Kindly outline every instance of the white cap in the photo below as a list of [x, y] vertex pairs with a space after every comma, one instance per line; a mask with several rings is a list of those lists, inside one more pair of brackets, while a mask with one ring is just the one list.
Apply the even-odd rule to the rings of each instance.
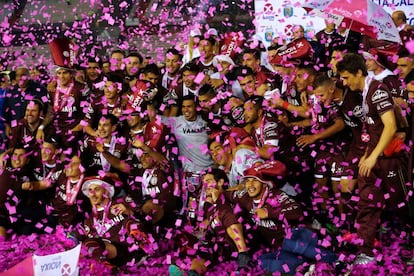
[[233, 66], [235, 66], [235, 63], [234, 62], [229, 56], [225, 55], [218, 55], [214, 57], [213, 62], [213, 64], [216, 68], [219, 61], [223, 61], [227, 62]]
[[190, 31], [190, 36], [193, 37], [197, 36], [201, 36], [201, 31], [198, 29], [194, 29]]
[[211, 36], [218, 36], [218, 31], [214, 28], [210, 28], [206, 33]]
[[114, 195], [115, 192], [114, 187], [114, 186], [100, 179], [96, 178], [97, 179], [93, 178], [95, 179], [90, 179], [85, 181], [82, 186], [82, 191], [84, 195], [88, 197], [89, 193], [89, 186], [92, 185], [99, 185], [109, 192], [109, 196], [110, 200]]

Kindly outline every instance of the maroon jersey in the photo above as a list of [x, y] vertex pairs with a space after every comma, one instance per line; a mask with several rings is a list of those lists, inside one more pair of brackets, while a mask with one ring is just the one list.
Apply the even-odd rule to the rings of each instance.
[[[174, 212], [176, 207], [175, 200], [173, 193], [174, 189], [174, 180], [172, 171], [168, 168], [164, 170], [160, 168], [155, 168], [153, 169], [145, 169], [142, 175], [130, 179], [128, 183], [129, 185], [130, 195], [133, 200], [133, 204], [130, 204], [130, 207], [139, 213], [142, 205], [150, 199], [155, 204], [162, 206], [167, 214]], [[132, 201], [125, 200], [129, 203]]]
[[404, 88], [402, 84], [400, 79], [395, 75], [389, 75], [382, 79], [382, 82], [388, 87], [389, 91], [393, 97], [400, 97], [404, 99], [408, 99], [408, 92]]
[[[96, 138], [88, 137], [84, 142], [81, 148], [82, 153], [81, 158], [82, 162], [84, 165], [88, 176], [94, 176], [99, 175], [99, 171], [110, 172], [119, 172], [117, 169], [113, 168], [103, 155], [103, 154], [96, 149]], [[104, 149], [112, 155], [121, 160], [127, 160], [127, 155], [128, 143], [124, 137], [117, 138], [119, 137], [112, 136], [111, 142], [108, 144], [104, 143]]]
[[[247, 211], [254, 224], [256, 225], [258, 231], [266, 241], [268, 245], [271, 245], [276, 248], [280, 246], [284, 238], [286, 226], [297, 221], [303, 217], [303, 213], [300, 205], [293, 200], [285, 193], [279, 190], [271, 190], [268, 187], [261, 199], [257, 201], [250, 197], [245, 189], [237, 191], [225, 192], [226, 197], [231, 203], [238, 204], [243, 209]], [[255, 214], [258, 208], [266, 209], [268, 213], [268, 218], [264, 219], [258, 218]]]
[[8, 209], [6, 207], [6, 203], [8, 200], [10, 191], [16, 189], [16, 188], [19, 184], [19, 182], [21, 186], [21, 182], [19, 179], [15, 174], [15, 170], [9, 167], [7, 167], [1, 172], [0, 177], [0, 184], [1, 182], [0, 189], [0, 223], [3, 219], [4, 220], [8, 221], [9, 213]]
[[365, 101], [367, 112], [364, 117], [367, 129], [367, 133], [370, 135], [370, 140], [367, 144], [367, 154], [369, 155], [377, 145], [383, 130], [384, 126], [381, 120], [381, 115], [386, 112], [394, 109], [394, 103], [392, 97], [387, 88], [384, 84], [373, 79], [369, 86], [366, 97], [366, 101]]
[[111, 206], [120, 202], [109, 202], [109, 204], [103, 208], [97, 209], [93, 208], [93, 212], [87, 216], [83, 223], [84, 231], [84, 235], [88, 238], [103, 238], [108, 240], [114, 243], [127, 245], [130, 246], [127, 240], [125, 235], [130, 232], [129, 225], [132, 225], [134, 223], [138, 224], [139, 222], [135, 220], [124, 214], [114, 215], [111, 209]]
[[62, 162], [58, 160], [52, 165], [44, 163], [41, 159], [41, 155], [39, 151], [37, 158], [33, 158], [34, 162], [33, 163], [33, 169], [34, 181], [40, 181], [47, 180], [49, 183], [49, 188], [42, 190], [46, 197], [48, 204], [55, 196], [55, 192], [57, 184], [58, 178], [59, 180], [60, 175], [64, 173], [64, 166]]
[[256, 78], [256, 82], [257, 86], [259, 86], [263, 84], [268, 84], [270, 89], [269, 90], [277, 89], [275, 88], [281, 89], [282, 83], [282, 79], [279, 75], [272, 72], [264, 66], [260, 66], [255, 76]]
[[89, 201], [83, 194], [81, 190], [81, 186], [83, 185], [84, 179], [82, 176], [78, 181], [75, 182], [68, 179], [65, 174], [62, 173], [57, 180], [55, 196], [52, 201], [52, 205], [54, 209], [54, 213], [58, 215], [59, 223], [65, 226], [71, 225], [80, 221], [84, 211], [86, 210], [85, 204]]
[[[319, 102], [316, 99], [310, 103], [311, 120], [312, 119], [311, 133], [314, 134], [322, 132], [333, 125], [338, 119], [342, 119], [342, 114], [339, 110], [339, 106], [335, 102], [331, 102], [329, 106], [325, 106], [324, 104]], [[342, 151], [342, 144], [344, 140], [341, 131], [332, 136], [317, 141], [316, 146], [317, 150], [338, 152]]]
[[[33, 149], [39, 146], [36, 140], [36, 136], [38, 128], [37, 128], [33, 131], [31, 131], [25, 119], [20, 119], [22, 120], [19, 120], [16, 126], [11, 128], [11, 134], [9, 142], [9, 147], [11, 148], [18, 144], [28, 145], [30, 147], [29, 148]], [[49, 135], [55, 132], [53, 126], [47, 126], [44, 130], [45, 136]]]
[[[339, 107], [339, 111], [347, 129], [343, 133], [348, 135], [343, 135], [344, 141], [343, 151], [338, 154], [328, 156], [330, 158], [331, 173], [332, 179], [339, 181], [341, 177], [351, 177], [356, 178], [358, 174], [358, 166], [359, 160], [365, 152], [365, 148], [366, 144], [362, 142], [361, 138], [362, 130], [363, 111], [362, 110], [362, 93], [359, 91], [350, 91], [348, 87], [344, 87], [339, 83], [337, 83], [338, 88], [343, 89], [343, 100]], [[324, 175], [327, 171], [323, 172], [324, 168], [319, 166], [320, 169], [318, 173]], [[319, 164], [323, 165], [325, 163], [321, 162]], [[320, 158], [324, 158], [323, 154]]]
[[251, 128], [251, 135], [253, 139], [257, 146], [262, 147], [266, 145], [279, 146], [279, 140], [283, 136], [284, 130], [283, 124], [275, 117], [269, 113], [265, 113], [261, 121], [259, 128], [257, 129]]
[[220, 235], [222, 236], [226, 234], [226, 229], [232, 225], [240, 223], [233, 209], [230, 204], [226, 202], [224, 195], [221, 195], [214, 204], [208, 203], [210, 202], [205, 202], [203, 208], [204, 214], [203, 212], [203, 217], [209, 221], [209, 226], [211, 230], [213, 230], [216, 235]]
[[76, 126], [83, 119], [87, 109], [85, 108], [89, 105], [87, 101], [87, 97], [89, 90], [87, 86], [75, 81], [69, 86], [68, 91], [60, 91], [58, 87], [54, 93], [52, 93], [51, 98], [53, 99], [54, 117], [54, 124], [58, 131], [64, 133], [69, 130]]
[[362, 106], [362, 93], [359, 91], [350, 91], [349, 88], [339, 85], [340, 89], [344, 89], [344, 94], [342, 103], [339, 110], [342, 114], [342, 117], [346, 126], [350, 129], [351, 133], [351, 141], [349, 149], [353, 150], [355, 149], [363, 154], [363, 150], [364, 146], [365, 146], [361, 140], [362, 128], [363, 113]]
[[408, 42], [414, 40], [414, 29], [412, 28], [404, 28], [403, 30], [399, 31], [399, 32], [402, 42], [403, 45]]
[[99, 121], [100, 120], [102, 116], [104, 116], [108, 114], [112, 114], [116, 115], [121, 113], [124, 108], [121, 97], [120, 97], [116, 100], [115, 104], [111, 105], [106, 100], [105, 96], [101, 96], [103, 97], [98, 97], [89, 105], [88, 110], [88, 111], [85, 116], [86, 120], [93, 129], [97, 129]]

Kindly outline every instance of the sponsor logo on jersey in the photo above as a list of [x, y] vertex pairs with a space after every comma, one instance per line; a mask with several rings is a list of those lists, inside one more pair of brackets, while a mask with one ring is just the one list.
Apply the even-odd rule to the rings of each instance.
[[376, 103], [388, 98], [389, 98], [389, 96], [387, 92], [388, 91], [380, 90], [376, 90], [374, 94], [372, 95], [371, 99], [373, 103]]

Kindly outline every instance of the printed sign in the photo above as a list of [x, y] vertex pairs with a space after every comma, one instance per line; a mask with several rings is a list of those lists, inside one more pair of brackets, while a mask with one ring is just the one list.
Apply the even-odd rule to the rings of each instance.
[[64, 276], [78, 276], [78, 263], [80, 254], [81, 244], [70, 250], [54, 254], [43, 256], [34, 255], [33, 260], [34, 276], [55, 276], [59, 275]]

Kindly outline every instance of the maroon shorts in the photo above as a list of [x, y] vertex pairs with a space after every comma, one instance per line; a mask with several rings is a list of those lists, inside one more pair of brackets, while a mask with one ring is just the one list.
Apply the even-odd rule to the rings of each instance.
[[351, 146], [347, 153], [342, 153], [337, 155], [332, 158], [331, 169], [331, 179], [337, 181], [338, 181], [342, 178], [357, 179], [358, 175], [358, 165], [361, 157], [363, 156], [364, 152], [363, 150]]
[[316, 154], [314, 166], [315, 170], [314, 172], [315, 178], [327, 178], [331, 176], [332, 172], [332, 167], [333, 163], [337, 161], [339, 158], [338, 156], [342, 154], [339, 152], [334, 152], [320, 151]]

